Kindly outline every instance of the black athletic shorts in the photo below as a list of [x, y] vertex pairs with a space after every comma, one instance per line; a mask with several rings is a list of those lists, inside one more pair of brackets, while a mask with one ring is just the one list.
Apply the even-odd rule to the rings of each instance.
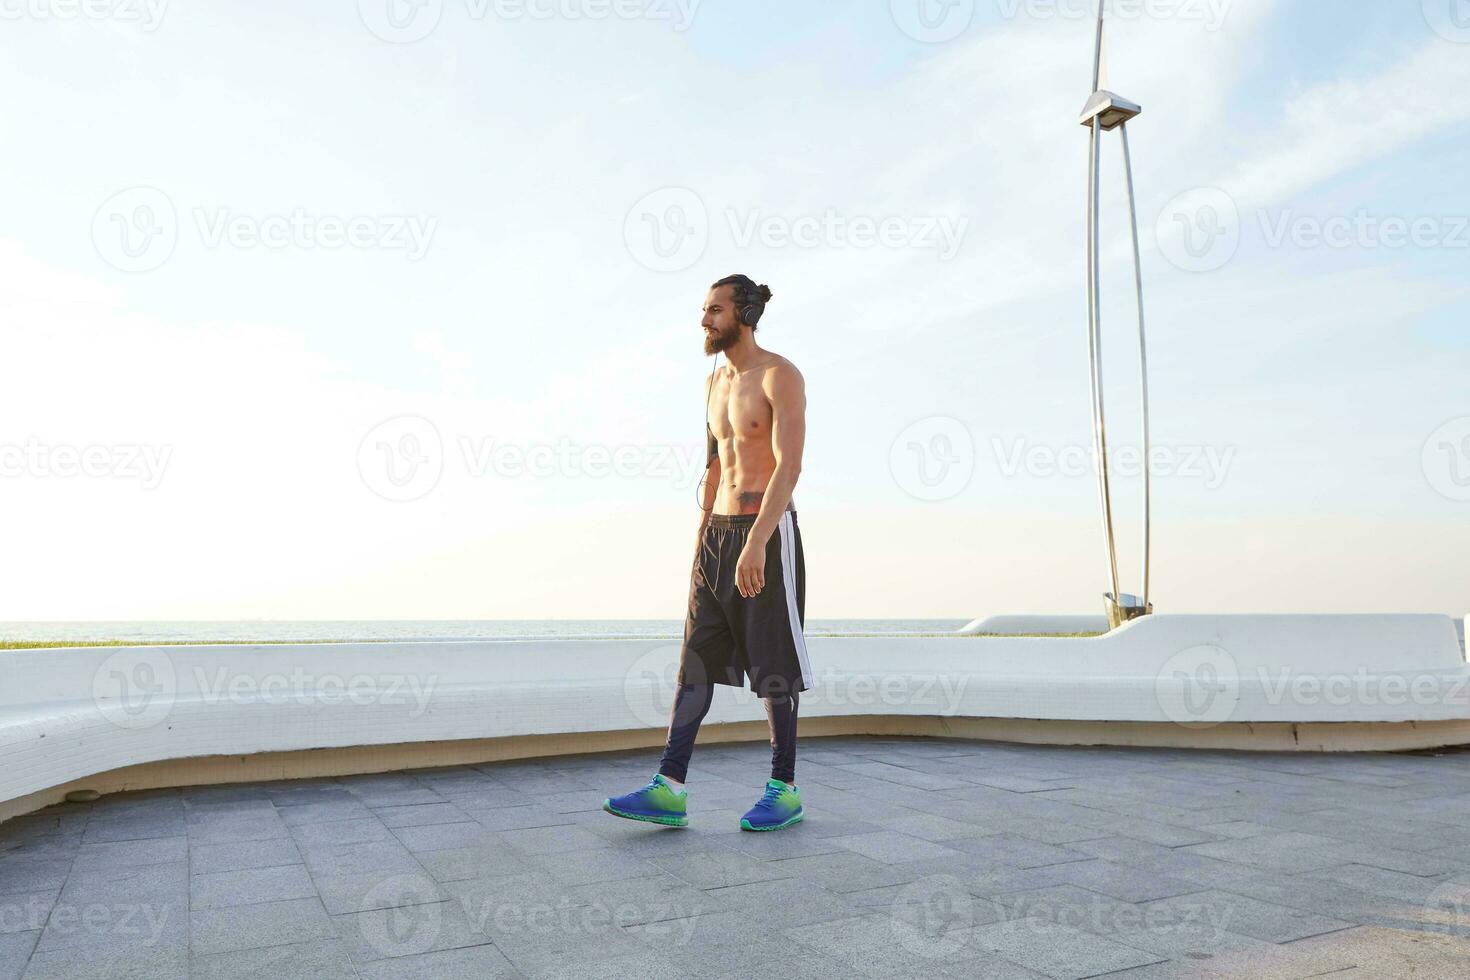
[[694, 563], [681, 658], [680, 683], [714, 683], [748, 687], [760, 697], [776, 697], [809, 689], [813, 682], [803, 633], [805, 585], [804, 557], [794, 509], [785, 511], [767, 543], [763, 589], [752, 598], [741, 597], [736, 579], [738, 560], [757, 515], [710, 515]]

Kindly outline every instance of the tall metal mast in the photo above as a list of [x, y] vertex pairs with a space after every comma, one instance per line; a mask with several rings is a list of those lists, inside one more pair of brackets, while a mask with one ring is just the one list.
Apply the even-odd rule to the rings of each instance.
[[[1151, 515], [1150, 439], [1146, 342], [1141, 267], [1135, 196], [1126, 123], [1141, 113], [1141, 106], [1100, 87], [1106, 0], [1099, 0], [1093, 58], [1092, 91], [1079, 120], [1089, 131], [1087, 280], [1088, 286], [1088, 340], [1094, 447], [1099, 473], [1099, 490], [1111, 591], [1104, 596], [1111, 628], [1151, 612], [1150, 593]], [[1128, 197], [1139, 327], [1143, 448], [1143, 529], [1141, 597], [1121, 592], [1112, 506], [1104, 406], [1100, 314], [1100, 268], [1099, 195], [1101, 175], [1100, 146], [1102, 133], [1117, 129], [1121, 136]]]

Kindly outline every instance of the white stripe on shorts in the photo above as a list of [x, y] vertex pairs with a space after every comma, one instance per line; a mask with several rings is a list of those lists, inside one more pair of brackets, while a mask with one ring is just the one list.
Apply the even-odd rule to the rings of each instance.
[[814, 686], [798, 608], [795, 577], [795, 537], [790, 512], [784, 512], [777, 526], [781, 541], [781, 560], [783, 572], [783, 580], [791, 631], [798, 656], [804, 686], [809, 689]]

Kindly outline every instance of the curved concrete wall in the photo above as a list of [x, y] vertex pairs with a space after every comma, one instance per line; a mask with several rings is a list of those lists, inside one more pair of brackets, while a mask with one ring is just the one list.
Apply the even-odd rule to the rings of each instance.
[[[634, 640], [81, 648], [0, 652], [0, 802], [19, 800], [88, 776], [165, 760], [376, 746], [636, 732], [659, 734], [666, 723], [678, 662], [678, 644]], [[960, 730], [966, 720], [1027, 719], [1032, 740], [1044, 740], [1035, 724], [1121, 723], [1157, 731], [1160, 744], [1218, 744], [1209, 731], [1225, 726], [1291, 723], [1356, 726], [1352, 748], [1373, 747], [1361, 724], [1397, 725], [1393, 746], [1441, 744], [1470, 719], [1470, 676], [1453, 621], [1444, 616], [1156, 616], [1135, 621], [1102, 637], [1082, 639], [954, 636], [812, 637], [808, 643], [816, 683], [803, 697], [803, 719], [880, 718], [921, 731]], [[707, 723], [714, 726], [760, 717], [750, 692], [721, 687]], [[1403, 725], [1421, 730], [1405, 742]]]

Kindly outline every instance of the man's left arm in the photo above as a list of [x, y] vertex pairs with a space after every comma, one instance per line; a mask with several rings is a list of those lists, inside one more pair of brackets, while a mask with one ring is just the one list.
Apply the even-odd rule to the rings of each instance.
[[763, 388], [772, 406], [772, 450], [776, 464], [737, 567], [737, 586], [744, 597], [758, 594], [764, 586], [765, 553], [767, 544], [788, 505], [800, 474], [805, 434], [805, 406], [804, 381], [800, 373], [790, 364], [780, 364], [765, 375]]

